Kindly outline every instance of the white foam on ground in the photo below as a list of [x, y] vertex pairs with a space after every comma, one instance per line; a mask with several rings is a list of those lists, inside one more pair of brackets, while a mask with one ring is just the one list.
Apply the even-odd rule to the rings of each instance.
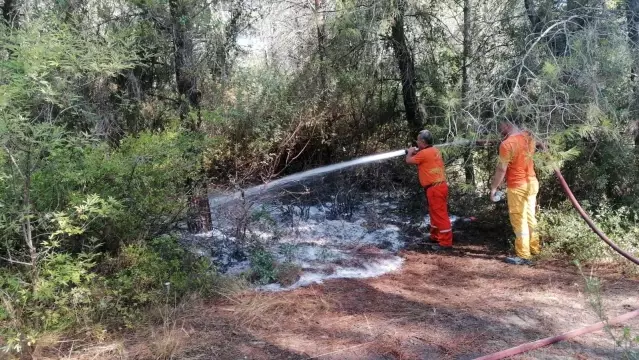
[[300, 262], [300, 266], [304, 263], [323, 262], [334, 260], [347, 258], [347, 256], [344, 252], [334, 248], [317, 246], [310, 244], [304, 244], [298, 246], [295, 250], [293, 255], [294, 259], [294, 263]]
[[400, 229], [397, 226], [385, 224], [383, 228], [371, 231], [366, 228], [365, 219], [359, 219], [353, 222], [338, 220], [328, 220], [321, 222], [317, 222], [310, 220], [284, 232], [279, 241], [283, 243], [293, 244], [308, 243], [327, 246], [331, 245], [340, 246], [346, 246], [367, 245], [380, 246], [393, 249], [395, 251], [399, 250], [403, 245], [399, 238]]
[[325, 211], [323, 207], [321, 208], [315, 206], [311, 206], [308, 211], [310, 219], [311, 218], [325, 218]]
[[325, 280], [336, 279], [355, 279], [370, 278], [380, 276], [390, 272], [398, 270], [401, 266], [404, 260], [403, 258], [396, 256], [386, 259], [380, 259], [365, 263], [360, 267], [337, 267], [333, 273], [329, 274], [318, 272], [305, 272], [297, 282], [287, 287], [283, 287], [279, 284], [269, 284], [256, 288], [263, 291], [279, 291], [290, 290], [313, 284], [322, 284]]
[[[408, 223], [405, 217], [397, 215], [393, 211], [397, 206], [387, 201], [374, 200], [364, 204], [362, 211], [355, 211], [350, 220], [327, 220], [331, 207], [330, 203], [304, 207], [269, 204], [254, 204], [250, 209], [262, 216], [258, 222], [250, 225], [248, 233], [263, 244], [279, 263], [290, 262], [300, 267], [303, 271], [300, 277], [292, 286], [284, 287], [278, 284], [270, 284], [257, 288], [264, 291], [279, 291], [293, 289], [331, 279], [346, 278], [365, 278], [376, 277], [399, 269], [404, 260], [395, 254], [404, 246], [400, 228], [390, 222]], [[223, 210], [219, 207], [220, 216], [212, 218], [218, 229], [190, 237], [192, 246], [209, 250], [214, 261], [220, 265], [220, 271], [230, 275], [238, 275], [250, 270], [250, 261], [243, 258], [233, 260], [233, 248], [237, 248], [237, 239], [232, 236], [234, 230], [232, 223], [223, 217]], [[378, 250], [359, 252], [370, 247]], [[378, 214], [371, 215], [371, 210]]]

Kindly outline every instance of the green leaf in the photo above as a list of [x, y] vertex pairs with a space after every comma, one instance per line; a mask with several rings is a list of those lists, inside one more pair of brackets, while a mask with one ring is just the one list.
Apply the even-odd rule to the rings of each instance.
[[555, 64], [552, 63], [548, 61], [547, 61], [543, 63], [542, 71], [543, 75], [549, 79], [553, 80], [558, 78], [558, 75], [560, 71], [559, 67]]

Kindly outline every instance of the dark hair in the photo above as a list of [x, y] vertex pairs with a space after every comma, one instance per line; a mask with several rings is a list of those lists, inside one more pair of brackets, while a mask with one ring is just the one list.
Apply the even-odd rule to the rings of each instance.
[[425, 142], [428, 145], [433, 145], [433, 137], [429, 130], [423, 130], [419, 132], [418, 138]]

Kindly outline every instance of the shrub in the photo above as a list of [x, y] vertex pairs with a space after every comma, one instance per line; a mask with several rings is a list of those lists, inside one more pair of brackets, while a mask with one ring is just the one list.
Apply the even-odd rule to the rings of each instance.
[[108, 197], [114, 198], [122, 203], [124, 211], [110, 222], [98, 224], [92, 229], [104, 236], [105, 229], [111, 238], [104, 240], [117, 243], [108, 245], [112, 249], [117, 249], [119, 242], [136, 241], [164, 233], [174, 224], [185, 216], [190, 188], [187, 182], [198, 178], [198, 159], [202, 142], [201, 137], [175, 128], [159, 132], [143, 132], [137, 136], [126, 137], [117, 149], [110, 149], [104, 144], [86, 150], [83, 158], [75, 170], [77, 181], [71, 194], [89, 191]]
[[179, 245], [176, 238], [167, 235], [156, 238], [148, 244], [142, 243], [131, 244], [123, 248], [120, 256], [116, 259], [118, 271], [107, 280], [107, 288], [113, 290], [122, 309], [116, 309], [120, 311], [128, 309], [134, 311], [139, 308], [162, 303], [169, 294], [175, 299], [192, 290], [207, 290], [214, 282], [215, 271], [209, 268], [206, 260], [202, 258], [197, 258], [186, 251]]
[[[4, 351], [20, 352], [33, 345], [43, 333], [72, 331], [77, 332], [88, 327], [107, 327], [133, 326], [145, 316], [143, 310], [169, 302], [174, 304], [190, 291], [208, 291], [216, 282], [216, 273], [204, 259], [197, 258], [185, 252], [173, 236], [161, 236], [148, 243], [131, 244], [123, 248], [119, 256], [105, 259], [96, 267], [97, 261], [102, 255], [98, 253], [80, 253], [75, 255], [57, 252], [52, 248], [38, 265], [37, 276], [33, 282], [31, 273], [17, 270], [3, 272], [0, 276], [0, 336], [5, 339]], [[110, 263], [114, 271], [108, 271]]]
[[76, 255], [52, 252], [44, 257], [37, 269], [38, 275], [35, 281], [31, 280], [32, 274], [23, 271], [5, 272], [0, 276], [0, 286], [2, 302], [0, 306], [0, 335], [6, 339], [4, 350], [19, 352], [26, 346], [32, 346], [41, 332], [64, 331], [75, 326], [83, 328], [90, 324], [94, 314], [100, 305], [95, 291], [100, 282], [101, 278], [90, 270], [95, 266], [96, 255], [83, 253]]
[[[604, 260], [609, 260], [613, 258], [614, 253], [588, 226], [578, 214], [574, 211], [569, 203], [565, 202], [556, 209], [550, 209], [542, 211], [539, 218], [540, 231], [547, 248], [551, 253], [564, 254], [574, 259], [583, 261]], [[639, 252], [639, 226], [637, 222], [638, 214], [627, 207], [621, 207], [615, 210], [604, 202], [595, 207], [586, 204], [582, 204], [587, 212], [591, 213], [592, 219], [595, 223], [608, 237], [625, 250], [631, 252]]]
[[250, 255], [250, 261], [252, 269], [251, 279], [254, 281], [264, 285], [276, 281], [277, 277], [277, 264], [272, 254], [266, 250], [260, 247], [253, 250]]

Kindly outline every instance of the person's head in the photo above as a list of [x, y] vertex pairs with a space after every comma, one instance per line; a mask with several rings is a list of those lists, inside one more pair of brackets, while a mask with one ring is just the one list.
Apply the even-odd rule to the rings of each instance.
[[503, 137], [507, 137], [509, 135], [516, 133], [519, 129], [518, 124], [519, 126], [520, 119], [518, 115], [510, 115], [505, 118], [501, 121], [500, 121], [498, 129], [500, 133]]
[[423, 130], [421, 131], [420, 131], [417, 137], [417, 145], [419, 149], [423, 149], [425, 148], [433, 145], [433, 138], [431, 133], [427, 130]]
[[508, 136], [511, 132], [513, 128], [513, 124], [510, 122], [506, 120], [502, 120], [499, 124], [499, 133], [504, 137]]

